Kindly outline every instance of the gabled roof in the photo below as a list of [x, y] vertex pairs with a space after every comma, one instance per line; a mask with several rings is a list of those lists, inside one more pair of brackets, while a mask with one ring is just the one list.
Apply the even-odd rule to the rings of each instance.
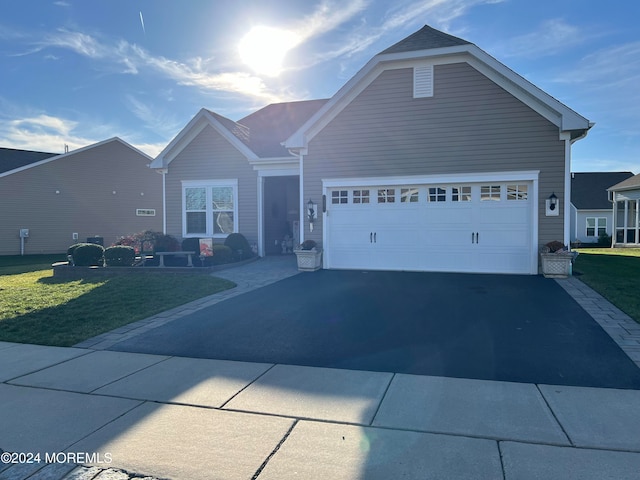
[[291, 155], [281, 144], [301, 126], [329, 100], [327, 99], [313, 100], [271, 104], [241, 119], [237, 122], [247, 127], [250, 133], [249, 140], [249, 147], [261, 158], [273, 157], [283, 157]]
[[577, 210], [587, 210], [610, 209], [611, 205], [608, 196], [607, 189], [613, 185], [633, 176], [633, 172], [588, 172], [584, 173], [572, 173], [571, 184], [571, 202]]
[[608, 190], [615, 191], [634, 189], [640, 188], [640, 174], [637, 174], [610, 187]]
[[411, 67], [421, 63], [456, 62], [466, 62], [501, 87], [557, 126], [560, 132], [568, 134], [570, 140], [576, 140], [585, 136], [593, 124], [583, 117], [504, 65], [470, 42], [426, 26], [375, 56], [353, 77], [315, 114], [298, 130], [286, 140], [285, 146], [290, 149], [305, 149], [308, 143], [362, 91], [386, 69]]
[[273, 158], [292, 157], [287, 149], [282, 146], [283, 142], [329, 100], [326, 99], [281, 103], [269, 105], [251, 114], [236, 122], [208, 109], [201, 109], [198, 113], [178, 134], [171, 142], [156, 158], [152, 164], [152, 168], [164, 168], [208, 125], [216, 130], [250, 160], [256, 160], [260, 158]]
[[2, 173], [29, 165], [30, 164], [35, 163], [50, 157], [56, 156], [58, 154], [35, 151], [23, 150], [8, 148], [0, 148], [0, 173]]
[[425, 24], [423, 28], [381, 52], [380, 54], [386, 54], [406, 52], [448, 47], [470, 44], [468, 41], [448, 34], [435, 29]]
[[72, 156], [90, 149], [96, 148], [112, 142], [117, 142], [136, 152], [150, 161], [154, 160], [150, 156], [131, 145], [118, 137], [114, 137], [109, 139], [71, 151], [67, 153], [57, 155], [55, 154], [46, 154], [50, 156], [10, 170], [4, 171], [0, 171], [0, 177], [4, 177], [25, 170], [36, 167], [40, 165]]

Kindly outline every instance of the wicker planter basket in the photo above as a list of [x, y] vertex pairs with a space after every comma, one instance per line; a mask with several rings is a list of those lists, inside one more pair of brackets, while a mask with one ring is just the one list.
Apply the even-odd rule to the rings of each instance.
[[314, 248], [310, 250], [303, 250], [299, 249], [293, 250], [297, 257], [298, 269], [300, 271], [315, 271], [321, 268], [322, 250]]

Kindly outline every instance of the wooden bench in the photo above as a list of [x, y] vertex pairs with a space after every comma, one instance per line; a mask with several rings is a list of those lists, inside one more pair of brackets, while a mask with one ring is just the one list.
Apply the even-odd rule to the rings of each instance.
[[165, 268], [164, 260], [164, 256], [168, 255], [171, 256], [183, 256], [187, 255], [188, 259], [187, 266], [193, 268], [192, 257], [196, 252], [192, 251], [171, 251], [169, 252], [155, 252], [155, 255], [159, 255], [159, 267]]

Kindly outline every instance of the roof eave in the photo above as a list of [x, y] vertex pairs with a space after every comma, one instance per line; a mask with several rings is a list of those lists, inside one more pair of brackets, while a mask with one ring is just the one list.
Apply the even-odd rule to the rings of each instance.
[[375, 56], [330, 99], [326, 104], [292, 135], [284, 142], [284, 146], [289, 149], [300, 149], [306, 147], [309, 140], [307, 133], [324, 117], [330, 115], [337, 105], [348, 96], [349, 92], [361, 82], [377, 68], [382, 68], [385, 64], [422, 59], [426, 60], [449, 56], [460, 56], [472, 66], [487, 76], [542, 115], [557, 126], [561, 132], [568, 132], [573, 142], [583, 138], [594, 124], [510, 69], [474, 44], [469, 43], [455, 46], [387, 54], [381, 53]]
[[249, 160], [254, 160], [260, 157], [243, 143], [217, 120], [207, 109], [202, 108], [150, 164], [150, 168], [160, 169], [167, 168], [169, 163], [177, 156], [203, 128], [209, 125], [227, 140]]

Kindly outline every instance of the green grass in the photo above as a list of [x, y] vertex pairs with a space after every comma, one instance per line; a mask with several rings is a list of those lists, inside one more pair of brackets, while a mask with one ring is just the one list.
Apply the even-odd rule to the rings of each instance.
[[0, 256], [0, 275], [11, 275], [19, 273], [42, 270], [50, 268], [52, 264], [56, 262], [67, 261], [66, 253], [61, 254], [36, 255], [14, 256]]
[[618, 248], [581, 248], [577, 249], [580, 253], [574, 266], [574, 272], [579, 279], [602, 295], [608, 300], [640, 323], [640, 296], [638, 292], [640, 285], [640, 249]]
[[[0, 257], [0, 341], [61, 346], [71, 346], [86, 339], [194, 300], [233, 287], [234, 283], [204, 274], [165, 274], [138, 276], [123, 276], [107, 279], [93, 280], [61, 280], [53, 277], [50, 258], [34, 255], [30, 262], [24, 257]], [[52, 261], [60, 260], [59, 256]]]

